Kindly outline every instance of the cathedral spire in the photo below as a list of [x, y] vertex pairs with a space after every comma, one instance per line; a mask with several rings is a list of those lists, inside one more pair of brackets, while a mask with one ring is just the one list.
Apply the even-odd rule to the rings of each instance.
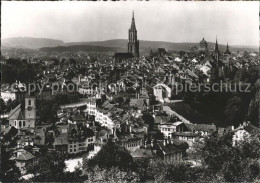
[[135, 23], [134, 12], [134, 11], [132, 12], [132, 16], [131, 29], [134, 30], [136, 29]]
[[229, 50], [229, 46], [227, 41], [227, 48], [225, 49]]
[[215, 51], [216, 52], [218, 52], [218, 47], [217, 36], [216, 38]]

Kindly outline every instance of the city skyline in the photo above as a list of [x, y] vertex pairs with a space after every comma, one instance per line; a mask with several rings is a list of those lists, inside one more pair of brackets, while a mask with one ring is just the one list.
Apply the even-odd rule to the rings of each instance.
[[209, 42], [215, 42], [217, 36], [220, 44], [239, 45], [258, 46], [259, 41], [256, 38], [258, 34], [259, 21], [254, 19], [258, 18], [258, 6], [255, 6], [255, 2], [247, 3], [242, 2], [236, 3], [235, 9], [232, 2], [216, 2], [214, 3], [200, 2], [185, 4], [185, 2], [168, 2], [160, 3], [160, 6], [154, 11], [155, 6], [159, 6], [158, 2], [153, 2], [148, 4], [144, 2], [127, 2], [123, 4], [119, 2], [96, 3], [86, 2], [79, 2], [71, 4], [68, 2], [58, 3], [60, 2], [3, 2], [2, 7], [2, 38], [15, 37], [31, 37], [57, 39], [66, 42], [101, 41], [115, 39], [128, 39], [127, 31], [130, 27], [132, 14], [132, 10], [135, 12], [136, 24], [140, 40], [160, 41], [169, 42], [199, 42], [203, 37]]

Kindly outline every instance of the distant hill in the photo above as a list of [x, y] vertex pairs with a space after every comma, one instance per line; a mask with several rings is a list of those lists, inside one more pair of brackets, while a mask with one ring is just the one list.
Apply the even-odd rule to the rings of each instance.
[[22, 37], [21, 37], [16, 37], [12, 38], [6, 38], [1, 40], [2, 47], [3, 46], [8, 47], [20, 48], [24, 48], [37, 49], [43, 47], [52, 47], [61, 46], [65, 45], [63, 41], [62, 40], [58, 40], [43, 38]]
[[[61, 40], [48, 39], [44, 38], [19, 37], [17, 38], [10, 38], [2, 39], [2, 46], [8, 47], [21, 48], [39, 49], [42, 51], [56, 51], [61, 52], [66, 51], [70, 52], [71, 51], [108, 51], [127, 52], [127, 39], [116, 39], [103, 41], [83, 42], [71, 42], [65, 43]], [[165, 48], [166, 50], [179, 51], [183, 51], [187, 50], [192, 46], [198, 46], [198, 43], [177, 43], [158, 41], [150, 41], [140, 40], [140, 53], [142, 54], [149, 53], [150, 49], [154, 50], [158, 48]], [[237, 46], [231, 45], [229, 47], [231, 51], [258, 51], [258, 47], [247, 46], [235, 45]], [[220, 50], [224, 51], [226, 49], [226, 45], [220, 45], [219, 46]], [[208, 42], [208, 47], [213, 48], [216, 43]]]
[[[151, 49], [154, 50], [158, 48], [165, 48], [166, 50], [183, 51], [187, 50], [192, 46], [198, 46], [198, 43], [187, 43], [189, 42], [183, 43], [177, 43], [158, 41], [150, 41], [140, 40], [139, 44], [140, 46], [140, 52], [147, 52], [151, 50]], [[121, 49], [127, 50], [127, 44], [128, 40], [124, 39], [116, 39], [112, 40], [103, 41], [85, 42], [70, 42], [65, 44], [69, 46], [74, 45], [84, 45], [97, 46], [114, 47], [123, 48]], [[258, 47], [246, 46], [234, 46], [230, 45], [229, 47], [231, 51], [257, 51], [258, 53]], [[222, 52], [226, 50], [226, 45], [223, 45], [219, 44], [219, 48]], [[215, 44], [216, 43], [208, 42], [208, 48], [214, 48]]]
[[67, 46], [49, 47], [44, 47], [39, 49], [39, 51], [48, 52], [76, 52], [80, 51], [91, 52], [109, 52], [124, 51], [124, 49], [116, 47], [109, 47], [99, 46], [81, 45], [73, 45], [71, 46]]

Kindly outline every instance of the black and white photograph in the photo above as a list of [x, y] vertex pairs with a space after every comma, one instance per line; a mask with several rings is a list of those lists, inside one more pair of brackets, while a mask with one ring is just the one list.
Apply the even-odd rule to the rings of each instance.
[[1, 165], [0, 182], [69, 182], [152, 183], [181, 182], [185, 183], [200, 182], [210, 183], [227, 182], [260, 182], [260, 121], [259, 117], [260, 87], [259, 68], [260, 4], [256, 1], [117, 1], [1, 1], [1, 109]]

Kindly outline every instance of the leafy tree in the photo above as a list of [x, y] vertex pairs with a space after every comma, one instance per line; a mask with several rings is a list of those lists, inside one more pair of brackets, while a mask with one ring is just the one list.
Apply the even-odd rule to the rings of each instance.
[[0, 109], [1, 111], [5, 111], [6, 110], [6, 106], [5, 102], [1, 97], [0, 99]]
[[38, 163], [37, 165], [33, 165], [31, 164], [26, 167], [28, 173], [32, 173], [35, 175], [34, 176], [31, 180], [31, 181], [36, 182], [82, 182], [87, 179], [86, 178], [82, 173], [80, 166], [76, 168], [75, 172], [67, 172], [65, 171], [66, 167], [65, 162], [65, 156], [60, 154], [60, 153], [54, 151], [52, 152], [48, 152], [42, 153], [38, 159]]
[[225, 108], [225, 110], [224, 112], [226, 117], [226, 121], [231, 125], [237, 125], [241, 123], [243, 121], [244, 117], [242, 111], [242, 101], [240, 97], [236, 96], [232, 97], [234, 98], [229, 99]]
[[15, 136], [15, 133], [13, 129], [11, 129], [7, 134], [3, 135], [3, 137], [1, 140], [1, 162], [0, 160], [1, 166], [1, 181], [6, 182], [18, 182], [21, 176], [21, 174], [20, 169], [16, 166], [16, 162], [13, 160], [11, 160], [12, 154], [12, 150], [10, 150], [14, 147], [16, 140], [11, 138]]
[[109, 169], [113, 167], [117, 167], [121, 170], [128, 170], [133, 168], [134, 167], [133, 158], [125, 148], [114, 143], [115, 142], [108, 141], [101, 149], [97, 154], [96, 156], [95, 156], [91, 159], [90, 160], [84, 159], [83, 168], [85, 169], [92, 168], [96, 166], [100, 167], [102, 169], [104, 168]]
[[19, 105], [20, 103], [18, 101], [14, 100], [12, 101], [10, 98], [7, 102], [6, 107], [7, 105], [7, 110], [9, 111], [13, 109]]
[[157, 131], [157, 132], [154, 136], [155, 139], [158, 140], [163, 140], [164, 139], [164, 135], [161, 131]]
[[150, 160], [146, 158], [142, 158], [142, 159], [135, 160], [135, 162], [137, 170], [138, 175], [140, 182], [143, 182], [147, 180], [153, 180], [154, 178], [150, 173], [149, 171], [151, 166], [153, 166], [150, 161]]
[[121, 170], [117, 167], [112, 167], [108, 169], [104, 168], [99, 168], [97, 165], [93, 170], [88, 172], [88, 181], [91, 182], [121, 182], [125, 183], [132, 182], [138, 182], [139, 179], [137, 174], [135, 172], [129, 171], [123, 171]]
[[6, 145], [1, 144], [1, 180], [4, 182], [18, 182], [21, 176], [21, 173], [14, 160], [10, 160], [11, 156], [12, 158], [12, 153], [10, 149], [8, 149]]
[[259, 179], [259, 173], [260, 167], [257, 163], [260, 157], [260, 135], [258, 134], [251, 136], [247, 137], [243, 140], [233, 145], [232, 138], [232, 134], [228, 133], [221, 136], [216, 133], [212, 134], [204, 139], [203, 145], [199, 144], [199, 146], [194, 146], [195, 150], [194, 150], [200, 160], [201, 159], [204, 172], [202, 177], [204, 181], [207, 180], [214, 180], [232, 182], [252, 182]]
[[149, 124], [149, 129], [150, 131], [153, 130], [154, 124], [154, 119], [152, 115], [150, 114], [145, 114], [147, 113], [143, 114], [142, 118], [146, 124]]
[[178, 148], [183, 151], [182, 152], [183, 157], [187, 157], [188, 155], [187, 154], [187, 150], [189, 147], [189, 146], [187, 142], [182, 142], [179, 146], [178, 144]]

